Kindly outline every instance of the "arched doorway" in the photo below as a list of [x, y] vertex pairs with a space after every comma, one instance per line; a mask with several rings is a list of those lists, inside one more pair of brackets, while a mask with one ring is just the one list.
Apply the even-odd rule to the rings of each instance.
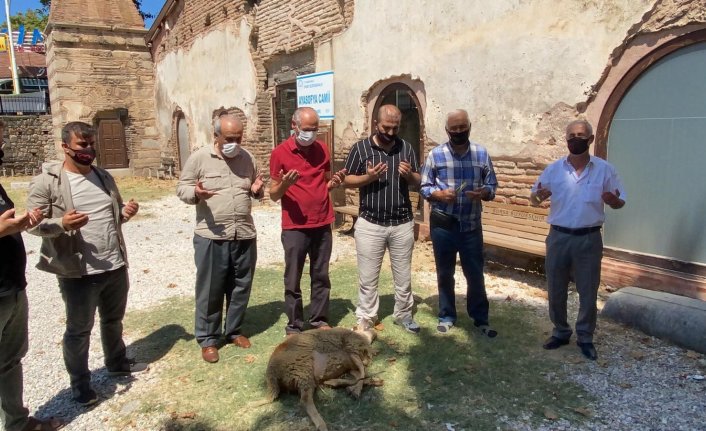
[[397, 106], [402, 113], [402, 120], [400, 126], [399, 136], [408, 142], [413, 146], [418, 162], [421, 164], [424, 160], [420, 160], [421, 150], [421, 145], [422, 127], [419, 102], [415, 94], [410, 87], [402, 83], [394, 83], [384, 88], [377, 99], [372, 115], [372, 120], [370, 124], [374, 124], [374, 121], [377, 117], [380, 106], [390, 104]]
[[190, 154], [189, 132], [188, 123], [183, 113], [179, 112], [177, 115], [177, 123], [176, 127], [177, 135], [177, 141], [179, 157], [179, 165], [180, 169], [183, 169]]
[[[422, 120], [423, 116], [421, 110], [419, 101], [413, 90], [405, 84], [401, 83], [393, 83], [383, 89], [377, 99], [372, 114], [372, 120], [369, 124], [373, 125], [378, 115], [379, 108], [384, 105], [391, 104], [396, 106], [402, 112], [402, 117], [398, 136], [410, 143], [414, 150], [419, 166], [424, 162], [422, 147], [423, 125]], [[414, 189], [410, 189], [410, 197], [415, 214], [415, 218], [420, 221], [423, 221], [423, 201], [419, 195], [418, 190]]]
[[[599, 123], [597, 153], [613, 163], [622, 177], [628, 194], [628, 204], [619, 211], [607, 211], [604, 239], [607, 255], [649, 266], [686, 273], [698, 277], [706, 277], [706, 230], [703, 226], [703, 215], [706, 211], [706, 195], [703, 191], [704, 180], [703, 167], [706, 163], [704, 140], [706, 131], [706, 32], [702, 31], [676, 40], [652, 53], [635, 66], [616, 89], [608, 103]], [[695, 283], [682, 294], [694, 295]]]

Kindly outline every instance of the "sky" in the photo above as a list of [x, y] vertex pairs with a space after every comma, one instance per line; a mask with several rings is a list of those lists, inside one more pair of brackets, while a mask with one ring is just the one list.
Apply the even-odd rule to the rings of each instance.
[[[6, 1], [10, 3], [10, 14], [12, 15], [18, 12], [23, 12], [29, 9], [41, 8], [41, 4], [39, 0], [0, 0], [0, 18], [4, 23], [6, 19], [5, 14], [5, 7], [4, 2]], [[143, 11], [153, 14], [156, 17], [164, 4], [166, 0], [142, 0], [142, 7]], [[150, 18], [145, 23], [147, 28], [149, 28], [154, 18]], [[103, 0], [94, 0], [97, 1], [105, 1]]]

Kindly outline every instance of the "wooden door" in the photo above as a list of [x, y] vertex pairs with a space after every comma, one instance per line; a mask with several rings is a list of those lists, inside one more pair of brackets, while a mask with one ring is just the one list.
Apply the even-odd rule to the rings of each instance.
[[128, 168], [128, 161], [125, 137], [124, 127], [121, 121], [117, 119], [103, 119], [99, 121], [98, 134], [98, 145], [97, 152], [99, 166], [106, 169], [121, 168]]

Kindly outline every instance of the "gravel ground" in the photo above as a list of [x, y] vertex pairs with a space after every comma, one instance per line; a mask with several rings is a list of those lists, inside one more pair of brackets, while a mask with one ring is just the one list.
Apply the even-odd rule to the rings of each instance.
[[[616, 324], [599, 320], [600, 327], [596, 335], [599, 360], [595, 362], [583, 361], [572, 346], [547, 353], [562, 359], [564, 369], [597, 400], [586, 413], [591, 417], [582, 429], [599, 430], [706, 430], [706, 382], [693, 377], [706, 374], [706, 360], [701, 356]], [[35, 269], [40, 241], [36, 236], [24, 235], [27, 249], [30, 310], [30, 350], [24, 360], [25, 380], [25, 401], [31, 412], [41, 416], [57, 416], [70, 421], [67, 430], [108, 430], [111, 417], [117, 413], [127, 415], [138, 410], [140, 393], [159, 377], [160, 362], [152, 364], [149, 372], [132, 377], [108, 378], [102, 366], [103, 360], [97, 328], [91, 336], [90, 366], [94, 371], [93, 384], [103, 401], [92, 409], [79, 408], [72, 402], [61, 354], [61, 339], [65, 323], [63, 305], [55, 277]], [[141, 205], [141, 216], [124, 226], [130, 262], [131, 289], [128, 304], [128, 311], [154, 306], [170, 296], [192, 296], [194, 277], [191, 244], [194, 210], [173, 196]], [[486, 279], [490, 299], [517, 301], [536, 308], [538, 313], [546, 315], [546, 294], [541, 288], [542, 278], [507, 270], [491, 270]], [[282, 262], [278, 207], [262, 206], [255, 209], [254, 214], [258, 231], [258, 265], [270, 265]], [[563, 419], [546, 421], [538, 426], [498, 417], [498, 429], [539, 430], [579, 430]], [[415, 276], [418, 284], [435, 285], [435, 275], [430, 269], [429, 244], [419, 244], [415, 261], [424, 261], [425, 265]], [[355, 249], [351, 238], [335, 235], [332, 261], [353, 257]], [[135, 429], [152, 430], [159, 419], [135, 414]], [[572, 293], [570, 302], [575, 314], [577, 296]], [[126, 343], [134, 341], [130, 333], [125, 333]], [[556, 378], [554, 373], [547, 373], [546, 379]]]

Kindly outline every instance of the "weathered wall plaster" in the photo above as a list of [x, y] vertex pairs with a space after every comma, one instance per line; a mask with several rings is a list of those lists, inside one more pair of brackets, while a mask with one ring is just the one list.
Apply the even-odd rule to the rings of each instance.
[[[351, 128], [360, 136], [368, 133], [365, 122], [366, 112], [360, 96], [375, 82], [391, 76], [408, 74], [424, 83], [426, 98], [425, 126], [427, 137], [437, 143], [445, 139], [444, 126], [446, 112], [456, 108], [469, 109], [473, 123], [472, 138], [486, 145], [494, 155], [531, 155], [538, 136], [547, 135], [539, 125], [543, 117], [551, 116], [557, 106], [561, 112], [584, 101], [593, 84], [598, 81], [612, 51], [622, 43], [628, 31], [655, 3], [648, 0], [602, 2], [537, 0], [533, 1], [509, 0], [493, 2], [448, 2], [426, 1], [405, 2], [358, 0], [355, 4], [354, 18], [350, 28], [332, 39], [330, 47], [322, 46], [321, 64], [317, 61], [317, 71], [331, 66], [335, 72], [336, 121], [351, 126], [336, 128], [336, 140], [342, 139], [344, 130], [350, 135]], [[371, 29], [370, 22], [380, 22], [382, 16], [385, 23]]]
[[189, 49], [180, 49], [169, 53], [155, 66], [155, 91], [158, 127], [161, 135], [168, 138], [172, 132], [173, 115], [177, 106], [181, 108], [189, 122], [192, 147], [199, 147], [212, 142], [212, 112], [219, 107], [236, 107], [242, 110], [249, 119], [253, 112], [253, 108], [256, 98], [256, 78], [255, 69], [250, 52], [249, 40], [251, 27], [247, 20], [243, 18], [235, 22], [228, 22], [196, 39]]

